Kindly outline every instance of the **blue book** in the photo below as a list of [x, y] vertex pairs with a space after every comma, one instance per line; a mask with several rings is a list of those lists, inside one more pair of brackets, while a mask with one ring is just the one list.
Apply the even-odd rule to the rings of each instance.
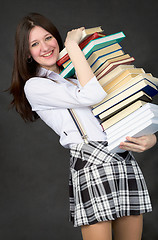
[[[124, 40], [125, 36], [123, 32], [121, 32], [114, 34], [110, 35], [100, 38], [92, 40], [85, 46], [82, 50], [86, 58], [87, 59], [92, 53], [93, 52], [97, 50], [105, 47], [115, 43], [119, 43], [123, 38]], [[70, 77], [74, 75], [75, 71], [74, 67], [71, 61], [68, 65], [60, 74], [63, 77]]]
[[158, 83], [158, 79], [150, 76], [149, 75], [150, 80], [152, 77], [153, 79], [153, 81], [149, 80], [149, 79], [145, 78], [140, 79], [142, 74], [141, 74], [134, 78], [126, 84], [121, 87], [115, 91], [107, 95], [99, 104], [92, 106], [92, 111], [93, 113], [96, 117], [101, 113], [115, 105], [128, 98], [134, 94], [140, 91], [142, 91], [144, 92], [151, 97], [155, 96], [158, 92], [158, 87], [157, 89]]

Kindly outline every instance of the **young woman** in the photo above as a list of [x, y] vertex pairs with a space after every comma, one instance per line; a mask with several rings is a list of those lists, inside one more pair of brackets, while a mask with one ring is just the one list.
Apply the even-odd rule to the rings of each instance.
[[[143, 176], [139, 167], [130, 151], [140, 152], [144, 151], [152, 147], [156, 143], [156, 139], [155, 135], [143, 136], [139, 138], [127, 137], [128, 142], [124, 142], [120, 143], [120, 149], [128, 150], [121, 153], [112, 153], [107, 150], [107, 142], [106, 135], [102, 130], [98, 121], [92, 114], [90, 106], [99, 102], [107, 95], [98, 82], [78, 45], [80, 41], [83, 28], [75, 29], [68, 33], [65, 42], [65, 46], [75, 68], [77, 79], [64, 79], [59, 74], [61, 70], [56, 63], [58, 58], [59, 52], [62, 48], [62, 40], [56, 28], [48, 19], [41, 15], [36, 13], [32, 13], [22, 19], [17, 28], [16, 34], [14, 64], [12, 81], [10, 91], [13, 96], [12, 104], [25, 121], [34, 121], [39, 117], [59, 135], [61, 145], [70, 149], [70, 220], [73, 221], [75, 227], [81, 225], [82, 235], [84, 240], [112, 240], [112, 228], [114, 234], [115, 240], [141, 240], [143, 220], [143, 213], [151, 211], [152, 209], [148, 192]], [[88, 139], [88, 145], [84, 142], [68, 110], [70, 108], [75, 110], [86, 132]]]

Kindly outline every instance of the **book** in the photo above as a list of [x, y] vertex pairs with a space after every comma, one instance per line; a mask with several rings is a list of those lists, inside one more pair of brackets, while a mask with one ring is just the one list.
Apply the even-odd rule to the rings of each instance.
[[94, 34], [92, 33], [99, 32], [100, 33], [104, 31], [102, 30], [101, 26], [97, 26], [99, 27], [94, 27], [86, 29], [85, 28], [82, 32], [82, 36], [81, 40], [82, 40], [89, 35]]
[[104, 70], [106, 75], [106, 69], [111, 63], [115, 63], [119, 61], [126, 60], [130, 58], [131, 58], [129, 54], [124, 54], [124, 55], [117, 57], [109, 59], [102, 64], [94, 73], [97, 77], [97, 78], [101, 78], [104, 74]]
[[90, 66], [94, 64], [97, 60], [97, 59], [106, 55], [110, 53], [114, 52], [118, 50], [122, 50], [122, 48], [120, 44], [116, 43], [112, 44], [103, 48], [100, 49], [93, 52], [92, 53], [87, 59], [88, 62]]
[[[108, 147], [109, 151], [116, 152], [121, 152], [125, 150], [120, 149], [119, 146], [120, 142], [125, 141], [126, 141], [126, 136], [137, 137], [139, 137], [145, 135], [152, 134], [158, 131], [158, 110], [152, 110], [151, 113], [143, 115], [142, 116], [137, 123], [135, 120], [134, 122], [130, 121], [130, 125], [125, 131], [118, 135], [118, 138], [115, 136], [114, 140], [111, 139], [107, 137], [108, 143]], [[141, 109], [137, 110], [137, 116], [139, 116], [138, 112]], [[144, 107], [143, 105], [142, 109]], [[127, 118], [126, 121], [127, 123]]]
[[99, 58], [91, 65], [90, 66], [93, 72], [94, 72], [107, 60], [111, 58], [114, 58], [118, 56], [124, 55], [124, 51], [122, 50], [118, 50], [114, 52], [112, 52], [104, 56], [97, 57]]
[[92, 107], [92, 111], [94, 115], [94, 116], [98, 116], [100, 114], [105, 111], [106, 107], [108, 109], [118, 103], [128, 98], [134, 94], [140, 91], [142, 91], [149, 95], [151, 97], [155, 96], [158, 92], [158, 90], [155, 84], [146, 78], [147, 79], [143, 78], [141, 80], [137, 81], [137, 77], [133, 79], [132, 84], [126, 84], [126, 86], [123, 86], [115, 91], [106, 96], [103, 101], [100, 102], [100, 103], [93, 106]]
[[146, 114], [148, 115], [151, 111], [158, 112], [158, 106], [156, 104], [150, 103], [148, 103], [144, 105], [144, 106], [132, 113], [128, 116], [112, 126], [107, 129], [106, 128], [106, 133], [109, 139], [117, 135], [119, 134], [117, 133], [124, 131], [124, 129], [126, 129], [131, 126], [131, 123], [137, 122], [141, 120], [142, 118], [146, 116]]
[[127, 69], [117, 76], [118, 77], [113, 78], [108, 82], [103, 85], [103, 88], [108, 94], [113, 91], [117, 89], [128, 82], [129, 81], [133, 78], [142, 73], [145, 73], [143, 69], [141, 68], [135, 68], [131, 69]]
[[[100, 49], [104, 47], [118, 42], [118, 43], [125, 38], [125, 36], [123, 32], [118, 32], [120, 33], [113, 34], [100, 38], [99, 38], [92, 40], [82, 49], [83, 53], [87, 59], [89, 57], [91, 53], [98, 49]], [[74, 67], [71, 61], [68, 65], [60, 74], [63, 77], [70, 77], [74, 75], [75, 71]]]
[[[115, 43], [100, 49], [93, 52], [92, 53], [87, 59], [88, 62], [91, 67], [93, 66], [98, 59], [100, 59], [102, 65], [103, 60], [104, 62], [105, 60], [103, 59], [108, 59], [112, 57], [114, 57], [119, 54], [116, 53], [115, 55], [111, 55], [114, 53], [122, 49], [122, 48], [119, 43]], [[70, 59], [61, 65], [64, 67], [65, 69], [71, 61]], [[121, 52], [121, 56], [123, 53], [124, 52]]]
[[139, 100], [135, 102], [129, 106], [119, 112], [113, 116], [102, 122], [101, 125], [104, 131], [108, 128], [115, 124], [127, 116], [141, 107], [145, 104], [146, 104], [146, 102]]
[[[100, 37], [102, 37], [106, 35], [101, 33], [96, 32], [94, 33], [93, 34], [89, 36], [80, 43], [79, 42], [79, 46], [82, 50], [91, 40], [96, 39]], [[57, 65], [60, 66], [62, 65], [70, 59], [70, 58], [67, 52], [66, 48], [65, 48], [59, 53], [58, 62], [57, 60]]]
[[[151, 74], [143, 73], [141, 74], [140, 74], [133, 78], [125, 84], [118, 89], [111, 93], [106, 96], [105, 99], [104, 99], [99, 103], [92, 106], [93, 109], [97, 107], [109, 99], [114, 97], [122, 91], [123, 91], [130, 87], [131, 86], [136, 84], [142, 80], [145, 80], [151, 83], [155, 89], [157, 89], [158, 83], [158, 78], [154, 77]], [[138, 90], [140, 90], [139, 87]]]
[[[104, 30], [100, 27], [102, 26], [97, 26], [99, 27], [96, 27], [85, 29], [82, 31], [82, 35], [80, 41], [80, 43], [87, 37], [90, 35], [94, 34], [95, 33], [102, 33]], [[65, 47], [62, 51], [61, 50], [59, 54], [58, 61], [60, 59], [67, 54], [67, 51]]]
[[128, 121], [128, 122], [124, 124], [124, 126], [120, 125], [122, 126], [116, 130], [114, 134], [114, 131], [113, 134], [109, 135], [109, 133], [107, 136], [109, 144], [111, 144], [111, 143], [116, 141], [118, 139], [124, 135], [128, 136], [129, 129], [130, 130], [132, 129], [130, 128], [135, 128], [141, 124], [142, 124], [142, 118], [146, 119], [144, 120], [146, 121], [150, 119], [152, 117], [157, 116], [158, 118], [158, 114], [157, 111], [156, 111], [152, 109], [148, 109], [148, 110], [142, 113], [136, 114], [138, 115], [134, 118]]
[[63, 63], [62, 65], [65, 69], [71, 62], [71, 59], [69, 59]]
[[[132, 129], [132, 130], [128, 132], [128, 135], [132, 137], [140, 137], [140, 136], [152, 134], [158, 131], [158, 120], [157, 118], [155, 119], [151, 119], [144, 123], [139, 125], [139, 128]], [[122, 152], [125, 150], [121, 150], [119, 147], [119, 144], [127, 139], [126, 138], [127, 135], [126, 135], [122, 137], [113, 143], [108, 145], [108, 150], [112, 152]]]
[[127, 69], [135, 68], [135, 66], [130, 64], [120, 64], [118, 65], [108, 73], [104, 75], [100, 78], [101, 77], [97, 77], [97, 79], [98, 79], [101, 86], [103, 86], [109, 82], [120, 74]]
[[119, 103], [117, 103], [113, 106], [107, 109], [103, 109], [105, 110], [100, 114], [98, 116], [99, 119], [104, 120], [105, 120], [122, 110], [126, 107], [138, 100], [141, 100], [147, 102], [151, 102], [152, 100], [153, 99], [144, 92], [142, 91], [136, 93], [124, 100]]

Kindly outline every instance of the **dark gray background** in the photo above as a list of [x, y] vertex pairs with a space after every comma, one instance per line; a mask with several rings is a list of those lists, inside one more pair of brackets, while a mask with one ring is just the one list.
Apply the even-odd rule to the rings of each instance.
[[[1, 92], [1, 112], [0, 165], [0, 239], [9, 240], [50, 240], [73, 239], [77, 240], [81, 239], [80, 228], [74, 228], [68, 221], [68, 190], [69, 156], [68, 151], [62, 148], [58, 142], [58, 136], [40, 120], [35, 123], [25, 124], [18, 114], [12, 110], [8, 110], [8, 106], [11, 98], [9, 94]], [[2, 91], [10, 86], [13, 59], [14, 35], [17, 24], [21, 18], [29, 12], [39, 12], [50, 18], [58, 28], [64, 40], [67, 31], [73, 28], [82, 26], [91, 27], [101, 25], [107, 35], [121, 31], [125, 33], [126, 37], [121, 44], [125, 52], [135, 57], [135, 66], [144, 68], [145, 72], [150, 72], [156, 77], [158, 77], [158, 70], [157, 66], [158, 58], [158, 32], [157, 34], [158, 24], [157, 16], [158, 8], [158, 1], [136, 0], [132, 1], [124, 0], [114, 0], [108, 1], [104, 0], [82, 0], [78, 1], [68, 0], [30, 0], [19, 0], [10, 1], [6, 0], [1, 2], [0, 13], [0, 58], [1, 74], [0, 89]], [[158, 218], [158, 202], [157, 204], [158, 194], [157, 190], [158, 182], [157, 178], [158, 162], [158, 150], [156, 146], [146, 152], [139, 154], [135, 154], [144, 173], [153, 203], [153, 212], [145, 215], [144, 220], [144, 240], [150, 239], [154, 240], [158, 239], [158, 230], [157, 226]], [[158, 96], [154, 96], [154, 103], [158, 103]]]

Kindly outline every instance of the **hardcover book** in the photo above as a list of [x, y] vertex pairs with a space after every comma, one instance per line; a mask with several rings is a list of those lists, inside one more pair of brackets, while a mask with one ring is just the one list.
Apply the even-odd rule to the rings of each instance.
[[[146, 108], [146, 104], [135, 112], [130, 115], [122, 120], [114, 125], [115, 129], [115, 136], [113, 137], [109, 137], [109, 134], [107, 134], [108, 146], [109, 151], [116, 152], [120, 152], [125, 151], [119, 148], [119, 144], [123, 141], [126, 141], [126, 136], [137, 137], [139, 137], [145, 135], [152, 134], [158, 131], [158, 106], [152, 107], [146, 111], [143, 111], [143, 108]], [[118, 123], [119, 124], [119, 128], [118, 126], [117, 129], [119, 129], [118, 133], [116, 130], [116, 128]], [[120, 125], [121, 126], [123, 126], [122, 131], [120, 131]], [[136, 116], [134, 117], [130, 117], [134, 114]], [[106, 131], [108, 132], [108, 128]], [[123, 124], [125, 123], [126, 125]]]
[[93, 106], [92, 107], [92, 111], [95, 116], [97, 116], [103, 112], [106, 110], [104, 109], [108, 109], [118, 103], [128, 98], [134, 94], [140, 91], [142, 91], [149, 95], [151, 97], [155, 96], [158, 92], [158, 90], [155, 84], [146, 78], [147, 79], [143, 78], [142, 79], [138, 81], [136, 76], [133, 81], [130, 82], [130, 84], [126, 84], [126, 87], [125, 85], [113, 92], [107, 95], [104, 100], [100, 102], [100, 103]]
[[[93, 52], [97, 50], [105, 47], [115, 43], [119, 43], [121, 40], [125, 38], [125, 36], [123, 32], [121, 32], [114, 34], [110, 35], [100, 38], [92, 40], [82, 49], [83, 53], [84, 54], [87, 59], [92, 53]], [[60, 74], [63, 77], [69, 77], [73, 76], [75, 72], [74, 67], [71, 61], [68, 65]]]

